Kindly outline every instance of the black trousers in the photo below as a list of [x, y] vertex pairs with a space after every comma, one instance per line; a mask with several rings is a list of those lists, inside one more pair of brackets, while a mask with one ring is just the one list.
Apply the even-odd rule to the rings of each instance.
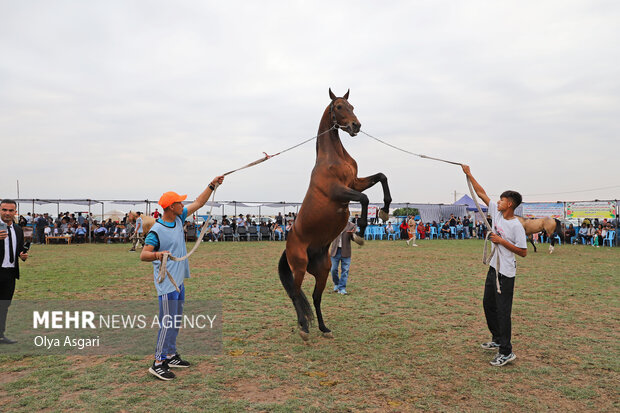
[[501, 290], [501, 294], [497, 293], [496, 282], [496, 272], [493, 267], [489, 267], [484, 290], [483, 306], [488, 327], [492, 335], [493, 341], [500, 344], [499, 352], [504, 355], [508, 355], [512, 352], [511, 337], [511, 313], [514, 289], [515, 277], [507, 277], [499, 274], [499, 279]]
[[8, 310], [15, 290], [15, 285], [17, 270], [14, 268], [0, 268], [0, 336], [4, 335]]

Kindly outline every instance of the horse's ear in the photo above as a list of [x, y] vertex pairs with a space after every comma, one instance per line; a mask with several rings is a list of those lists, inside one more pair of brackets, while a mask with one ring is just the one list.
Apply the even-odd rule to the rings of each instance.
[[348, 100], [350, 89], [348, 89], [347, 92], [343, 97], [345, 100]]
[[331, 90], [331, 88], [329, 88], [329, 96], [332, 101], [336, 100], [337, 98], [333, 93]]

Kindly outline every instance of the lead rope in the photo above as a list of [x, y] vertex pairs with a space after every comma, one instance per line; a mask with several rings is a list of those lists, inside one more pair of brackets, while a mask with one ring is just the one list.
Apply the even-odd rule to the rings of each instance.
[[[164, 253], [161, 260], [157, 278], [157, 282], [161, 283], [168, 277], [178, 293], [180, 290], [167, 268], [167, 262], [169, 258], [172, 261], [182, 261], [188, 259], [196, 250], [202, 241], [208, 228], [208, 223], [211, 217], [214, 204], [215, 193], [220, 184], [216, 184], [211, 196], [211, 208], [199, 235], [196, 243], [190, 252], [182, 257], [175, 257], [169, 253]], [[338, 124], [334, 124], [331, 128], [319, 134], [272, 155], [268, 155], [266, 152], [263, 152], [265, 156], [242, 167], [224, 173], [223, 176], [226, 176], [238, 171], [257, 165], [279, 155], [298, 147], [327, 133], [334, 129], [338, 128]]]
[[[496, 284], [497, 292], [501, 295], [501, 288], [499, 280], [500, 265], [499, 256], [499, 251], [493, 243], [491, 243], [490, 251], [490, 255], [488, 255], [488, 241], [491, 233], [495, 233], [491, 225], [489, 224], [483, 211], [479, 204], [470, 179], [466, 176], [470, 194], [480, 214], [487, 229], [484, 245], [482, 262], [486, 265], [491, 265], [489, 264], [495, 253], [497, 255], [496, 262]], [[450, 164], [462, 166], [462, 163], [446, 160], [412, 152], [401, 148], [384, 141], [361, 130], [360, 131], [361, 133], [385, 145], [408, 154], [425, 159], [433, 160]]]

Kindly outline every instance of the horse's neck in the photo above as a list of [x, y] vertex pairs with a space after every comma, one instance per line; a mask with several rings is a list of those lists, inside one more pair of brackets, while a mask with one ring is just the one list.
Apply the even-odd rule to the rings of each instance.
[[332, 127], [328, 109], [326, 109], [320, 123], [316, 147], [317, 155], [317, 160], [334, 155], [340, 158], [346, 158], [349, 156], [343, 146], [338, 133], [338, 129], [331, 129]]

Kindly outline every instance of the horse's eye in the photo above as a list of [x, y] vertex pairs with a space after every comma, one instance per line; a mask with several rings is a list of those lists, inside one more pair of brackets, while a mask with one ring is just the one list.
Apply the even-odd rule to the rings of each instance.
[[342, 109], [342, 105], [337, 105], [337, 109], [340, 110]]

